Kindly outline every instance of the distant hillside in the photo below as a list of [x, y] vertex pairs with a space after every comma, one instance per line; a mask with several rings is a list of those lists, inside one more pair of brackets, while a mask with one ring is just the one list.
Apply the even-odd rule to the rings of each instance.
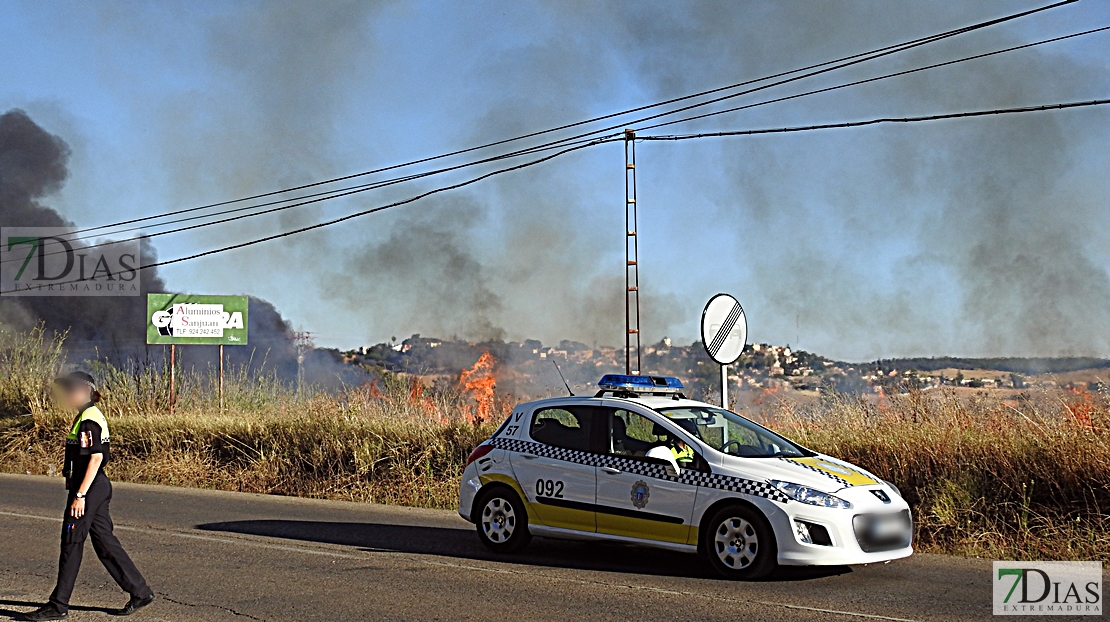
[[[883, 359], [868, 363], [844, 363], [788, 347], [759, 343], [747, 345], [740, 359], [730, 368], [730, 386], [759, 394], [790, 389], [816, 395], [824, 390], [852, 394], [890, 393], [948, 387], [1021, 390], [1033, 385], [1042, 387], [1091, 388], [1102, 383], [1103, 369], [1110, 369], [1110, 360], [1090, 357], [1050, 358], [971, 358], [949, 357]], [[407, 339], [365, 347], [343, 353], [343, 360], [371, 374], [400, 373], [418, 376], [434, 386], [456, 386], [463, 371], [473, 368], [486, 352], [494, 361], [498, 393], [534, 397], [563, 394], [563, 377], [575, 392], [590, 392], [604, 373], [621, 373], [624, 369], [624, 349], [563, 340], [554, 346], [546, 346], [537, 340], [510, 342], [495, 340], [478, 343], [413, 335]], [[700, 341], [684, 346], [665, 338], [642, 349], [642, 367], [647, 373], [680, 377], [691, 396], [712, 401], [720, 392], [720, 368], [708, 358]], [[1093, 369], [1093, 378], [1077, 378], [1064, 375]]]
[[935, 371], [948, 368], [967, 370], [991, 370], [1030, 375], [1049, 373], [1064, 373], [1082, 370], [1110, 368], [1110, 359], [1103, 359], [1088, 357], [1034, 358], [1022, 358], [1014, 357], [992, 358], [929, 357], [931, 358], [901, 358], [877, 360], [867, 365], [887, 372], [901, 370]]

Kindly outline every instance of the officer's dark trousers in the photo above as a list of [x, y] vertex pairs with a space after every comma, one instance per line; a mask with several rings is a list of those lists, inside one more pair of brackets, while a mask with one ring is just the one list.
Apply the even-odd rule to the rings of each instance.
[[109, 506], [112, 495], [112, 485], [103, 473], [98, 473], [86, 496], [85, 513], [79, 520], [70, 516], [70, 508], [74, 499], [72, 491], [67, 501], [61, 539], [61, 548], [57, 584], [49, 600], [62, 612], [67, 612], [70, 598], [82, 560], [85, 540], [90, 536], [95, 551], [101, 562], [118, 585], [132, 596], [143, 597], [150, 595], [152, 591], [113, 533], [113, 524], [109, 514]]

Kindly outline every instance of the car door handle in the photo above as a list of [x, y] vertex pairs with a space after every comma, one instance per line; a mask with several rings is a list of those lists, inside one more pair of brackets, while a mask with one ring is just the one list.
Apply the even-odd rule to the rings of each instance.
[[601, 467], [601, 470], [609, 474], [618, 474], [622, 472], [618, 469], [610, 467]]
[[537, 458], [538, 456], [526, 453], [522, 453], [519, 455], [524, 458], [529, 460], [533, 460]]

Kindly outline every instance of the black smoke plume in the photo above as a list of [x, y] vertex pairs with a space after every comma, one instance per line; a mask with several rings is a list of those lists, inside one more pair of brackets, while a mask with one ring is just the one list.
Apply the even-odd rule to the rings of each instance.
[[[49, 330], [67, 333], [66, 342], [70, 362], [79, 364], [90, 359], [103, 360], [119, 365], [164, 361], [166, 347], [145, 345], [146, 293], [167, 291], [162, 279], [154, 269], [143, 271], [140, 280], [142, 295], [113, 297], [0, 297], [0, 329], [20, 331], [41, 323]], [[23, 110], [12, 110], [0, 115], [0, 225], [24, 227], [71, 227], [75, 224], [40, 201], [58, 191], [67, 180], [70, 150], [65, 141], [41, 128]], [[248, 332], [250, 345], [224, 348], [231, 365], [249, 363], [257, 370], [273, 370], [286, 379], [295, 378], [297, 373], [296, 349], [290, 336], [291, 326], [270, 302], [251, 297]], [[341, 371], [326, 353], [307, 356], [306, 377], [310, 380], [326, 380]], [[214, 346], [191, 346], [178, 349], [183, 365], [213, 366], [217, 357]], [[143, 262], [148, 263], [156, 258], [155, 248], [144, 239], [142, 248]], [[111, 210], [103, 210], [102, 219], [109, 222], [113, 218]]]
[[[20, 330], [42, 321], [47, 328], [60, 332], [68, 331], [67, 344], [74, 354], [96, 354], [118, 359], [145, 355], [145, 296], [127, 297], [0, 297], [0, 319], [6, 326]], [[21, 110], [13, 110], [0, 115], [0, 225], [24, 227], [71, 227], [75, 224], [39, 201], [59, 190], [67, 179], [70, 148], [60, 137], [48, 133]], [[164, 291], [164, 284], [156, 273], [147, 271], [140, 280], [142, 293]], [[145, 244], [142, 250], [146, 258], [153, 255], [153, 247]]]

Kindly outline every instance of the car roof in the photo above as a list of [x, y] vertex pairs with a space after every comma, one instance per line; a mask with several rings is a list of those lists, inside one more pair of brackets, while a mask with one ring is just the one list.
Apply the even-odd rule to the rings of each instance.
[[531, 410], [542, 407], [575, 404], [590, 404], [599, 405], [602, 401], [617, 402], [627, 402], [640, 405], [653, 410], [659, 410], [669, 408], [716, 407], [710, 404], [684, 398], [675, 399], [669, 396], [647, 395], [632, 398], [612, 396], [607, 394], [599, 397], [594, 395], [584, 396], [568, 396], [548, 398], [525, 403], [520, 405]]

